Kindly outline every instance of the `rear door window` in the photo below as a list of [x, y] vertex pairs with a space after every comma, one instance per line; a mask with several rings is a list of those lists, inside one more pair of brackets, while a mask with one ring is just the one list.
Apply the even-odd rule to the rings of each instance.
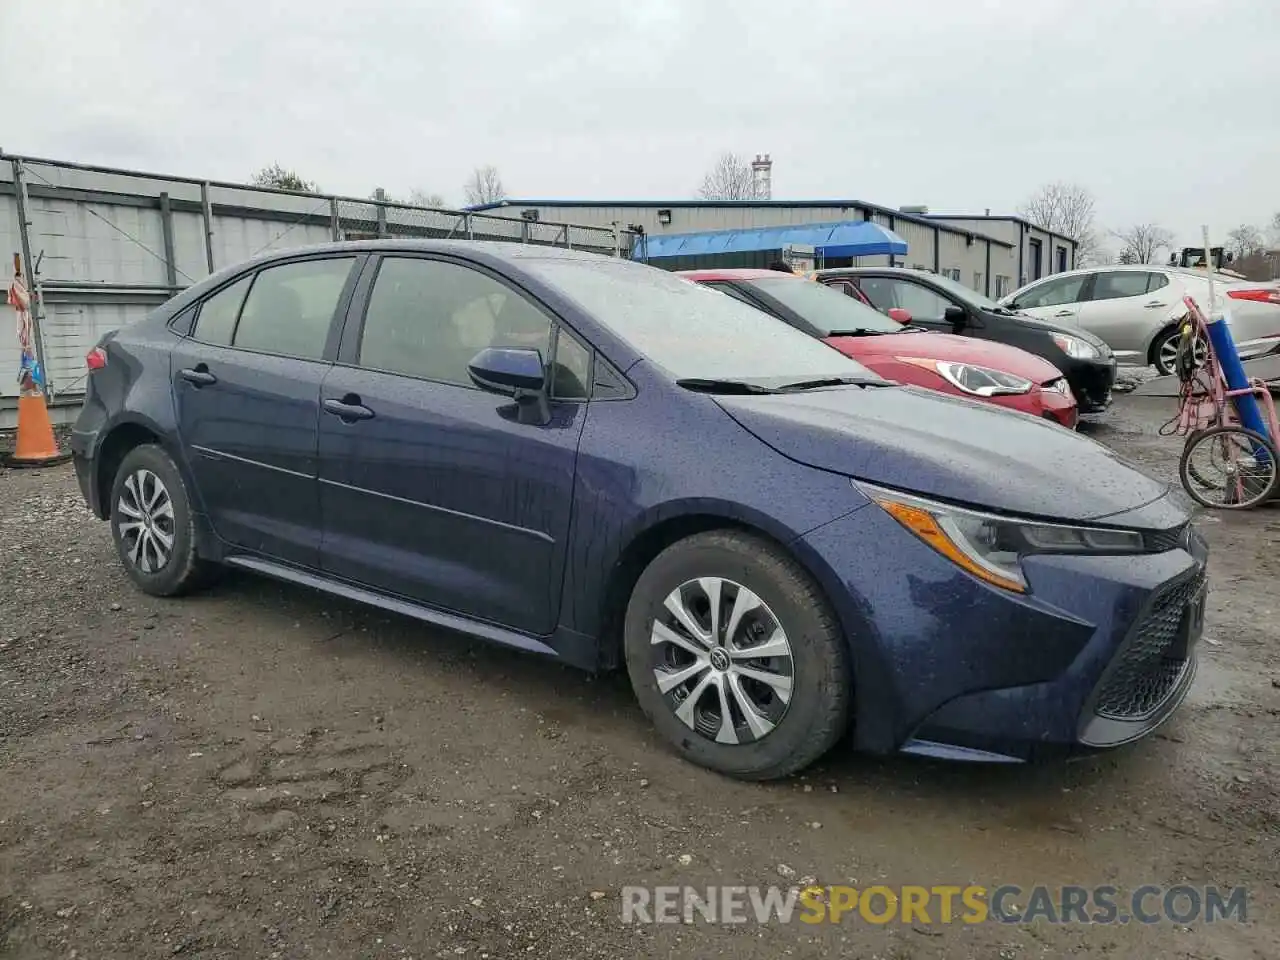
[[304, 260], [266, 268], [258, 272], [242, 309], [232, 342], [235, 347], [302, 359], [318, 360], [322, 357], [335, 313], [354, 260], [347, 257]]
[[[1091, 299], [1095, 301], [1117, 299], [1140, 296], [1148, 292], [1150, 282], [1154, 274], [1143, 271], [1110, 271], [1097, 274]], [[1156, 284], [1157, 289], [1162, 284]]]
[[253, 279], [252, 275], [248, 275], [223, 288], [203, 302], [199, 310], [193, 335], [195, 339], [213, 345], [226, 346], [230, 344], [245, 295]]
[[887, 278], [867, 276], [859, 278], [858, 285], [871, 304], [882, 312], [900, 305], [896, 302], [896, 291], [891, 280]]

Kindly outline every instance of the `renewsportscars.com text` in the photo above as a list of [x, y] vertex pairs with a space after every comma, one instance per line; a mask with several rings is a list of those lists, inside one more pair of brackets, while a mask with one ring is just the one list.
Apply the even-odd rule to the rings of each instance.
[[1209, 923], [1247, 920], [1247, 891], [1243, 888], [1144, 885], [1127, 892], [1115, 886], [1013, 886], [941, 885], [871, 886], [864, 888], [849, 886], [764, 887], [727, 885], [698, 888], [688, 886], [622, 887], [622, 920], [626, 923], [804, 923], [811, 924], [857, 922], [880, 925], [898, 922], [911, 925], [1004, 923], [1101, 924]]

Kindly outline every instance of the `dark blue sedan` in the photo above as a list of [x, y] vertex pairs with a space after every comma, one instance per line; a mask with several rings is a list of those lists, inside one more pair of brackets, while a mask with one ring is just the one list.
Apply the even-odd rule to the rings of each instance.
[[88, 355], [89, 387], [72, 442], [83, 496], [110, 528], [123, 565], [142, 591], [167, 597], [192, 589], [222, 565], [246, 568], [594, 670], [626, 665], [639, 703], [674, 749], [695, 762], [745, 779], [789, 775], [820, 757], [849, 730], [858, 748], [999, 760], [1118, 745], [1148, 734], [1180, 704], [1192, 680], [1204, 606], [1206, 547], [1171, 491], [1092, 441], [1033, 418], [886, 382], [826, 345], [735, 299], [640, 264], [533, 246], [403, 241], [338, 244], [273, 254], [208, 277], [141, 322], [109, 335]]

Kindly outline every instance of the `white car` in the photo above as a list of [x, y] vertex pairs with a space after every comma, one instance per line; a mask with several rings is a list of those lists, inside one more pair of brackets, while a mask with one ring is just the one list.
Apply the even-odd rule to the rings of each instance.
[[1058, 324], [1078, 326], [1105, 341], [1122, 363], [1154, 365], [1160, 374], [1173, 373], [1181, 320], [1187, 315], [1183, 297], [1191, 295], [1206, 315], [1225, 313], [1242, 360], [1280, 349], [1280, 282], [1250, 282], [1223, 273], [1214, 273], [1214, 303], [1208, 303], [1208, 276], [1205, 270], [1153, 265], [1111, 265], [1054, 274], [1018, 289], [1001, 300], [1000, 305]]

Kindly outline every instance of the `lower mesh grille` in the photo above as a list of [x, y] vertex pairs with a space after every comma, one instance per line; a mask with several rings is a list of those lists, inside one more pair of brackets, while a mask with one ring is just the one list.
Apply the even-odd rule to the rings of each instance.
[[1180, 631], [1189, 602], [1204, 583], [1202, 572], [1194, 578], [1175, 585], [1157, 599], [1144, 619], [1133, 627], [1129, 641], [1117, 656], [1099, 690], [1094, 712], [1100, 716], [1117, 720], [1139, 720], [1151, 715], [1160, 707], [1173, 689], [1187, 664], [1187, 651], [1181, 644]]

